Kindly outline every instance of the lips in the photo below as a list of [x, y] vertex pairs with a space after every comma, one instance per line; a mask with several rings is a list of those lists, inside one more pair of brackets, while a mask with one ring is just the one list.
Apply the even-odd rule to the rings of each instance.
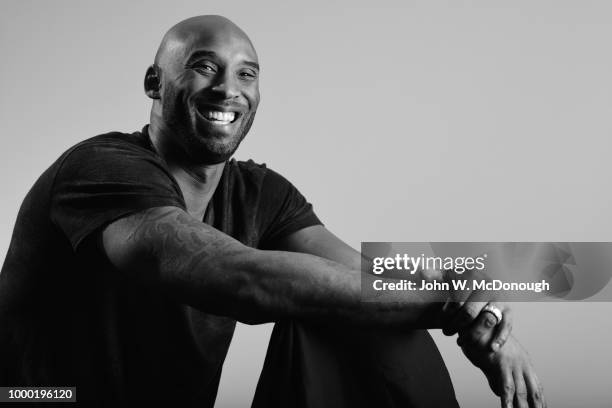
[[228, 111], [230, 112], [223, 111], [205, 110], [201, 113], [204, 118], [210, 121], [217, 124], [222, 125], [228, 124], [233, 122], [237, 116], [236, 112]]
[[209, 123], [220, 126], [227, 125], [237, 122], [240, 118], [245, 108], [237, 104], [223, 104], [219, 105], [215, 104], [196, 102], [195, 107], [199, 115]]

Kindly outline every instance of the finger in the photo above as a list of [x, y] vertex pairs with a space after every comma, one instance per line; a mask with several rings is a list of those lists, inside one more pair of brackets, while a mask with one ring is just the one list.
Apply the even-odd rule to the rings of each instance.
[[537, 376], [528, 374], [525, 377], [525, 381], [527, 386], [529, 403], [531, 408], [544, 408], [545, 404], [543, 395], [543, 391], [538, 379]]
[[471, 344], [484, 348], [488, 346], [491, 342], [495, 333], [495, 328], [497, 324], [497, 319], [494, 314], [487, 312], [481, 312], [470, 327], [461, 331], [458, 340], [458, 345]]
[[471, 325], [474, 321], [479, 315], [481, 310], [486, 304], [486, 302], [476, 302], [468, 301], [463, 303], [461, 307], [450, 320], [445, 327], [450, 334], [454, 334], [460, 330], [466, 328]]
[[469, 325], [478, 315], [484, 305], [482, 304], [478, 305], [477, 302], [482, 303], [484, 299], [479, 299], [478, 297], [479, 291], [463, 290], [458, 290], [451, 293], [450, 301], [447, 305], [447, 312], [444, 318], [446, 331], [451, 334], [455, 333], [462, 327]]
[[502, 374], [501, 394], [502, 408], [513, 408], [513, 403], [515, 392], [515, 387], [514, 380], [511, 370], [505, 369]]
[[497, 326], [491, 340], [490, 346], [492, 351], [497, 351], [504, 345], [510, 334], [512, 330], [513, 324], [513, 316], [510, 308], [505, 308], [503, 312], [503, 317], [501, 322]]
[[455, 315], [455, 314], [463, 305], [467, 301], [469, 297], [472, 292], [469, 288], [465, 290], [451, 290], [449, 293], [449, 297], [447, 301], [443, 306], [442, 310], [445, 319], [448, 320]]
[[480, 313], [482, 309], [487, 303], [485, 298], [487, 295], [482, 291], [462, 290], [452, 291], [450, 301], [445, 305], [446, 311], [443, 321], [444, 325], [443, 332], [446, 335], [452, 335], [462, 329], [467, 327], [473, 323]]
[[514, 371], [513, 374], [515, 389], [515, 393], [514, 398], [515, 408], [529, 408], [527, 397], [527, 389], [524, 378], [521, 371]]
[[443, 317], [442, 316], [443, 324], [443, 334], [449, 336], [455, 334], [450, 325], [460, 309], [462, 308], [465, 302], [465, 298], [464, 300], [458, 299], [449, 299], [444, 305], [442, 309]]

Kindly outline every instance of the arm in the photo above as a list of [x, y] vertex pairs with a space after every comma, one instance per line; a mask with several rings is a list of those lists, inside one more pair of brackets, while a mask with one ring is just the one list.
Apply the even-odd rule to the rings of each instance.
[[[510, 336], [511, 323], [509, 308], [505, 307], [504, 312], [505, 324], [496, 325], [496, 321], [490, 313], [476, 311], [471, 326], [462, 328], [459, 333], [458, 342], [467, 358], [483, 371], [487, 378], [491, 388], [501, 399], [504, 407], [512, 407], [514, 401], [516, 407], [542, 408], [546, 406], [541, 385], [527, 353], [514, 337]], [[322, 226], [315, 226], [300, 230], [284, 239], [281, 244], [285, 250], [309, 252], [354, 267], [359, 269], [362, 259], [361, 254], [350, 247]], [[494, 342], [501, 342], [492, 351], [490, 347]], [[470, 314], [469, 308], [465, 313]]]
[[362, 275], [360, 271], [313, 255], [279, 251], [262, 251], [248, 247], [215, 229], [195, 219], [177, 207], [157, 207], [121, 218], [108, 225], [102, 232], [102, 247], [110, 262], [131, 279], [155, 287], [182, 302], [207, 312], [230, 316], [246, 323], [260, 323], [286, 318], [327, 319], [355, 324], [398, 325], [404, 327], [439, 327], [439, 318], [442, 299], [433, 294], [402, 295], [397, 301], [360, 303], [361, 279], [374, 279], [369, 275]]
[[[494, 334], [487, 337], [488, 342], [485, 346], [495, 351], [504, 344], [511, 331], [512, 320], [510, 308], [506, 305], [496, 304], [503, 312], [504, 318], [500, 324], [495, 328], [496, 322], [491, 320], [492, 315], [484, 313], [483, 318], [476, 320], [479, 315], [481, 310], [488, 302], [478, 301], [478, 292], [471, 294], [469, 298], [462, 301], [447, 303], [440, 321], [444, 326], [444, 334], [451, 335], [462, 329], [466, 330], [475, 320], [479, 323], [468, 330], [480, 335], [483, 329], [492, 329]], [[279, 248], [285, 250], [313, 254], [337, 262], [353, 269], [361, 269], [361, 262], [370, 262], [357, 251], [345, 243], [331, 232], [321, 225], [317, 225], [300, 230], [286, 237], [278, 243]]]
[[297, 231], [285, 237], [277, 243], [278, 249], [288, 251], [312, 254], [330, 260], [337, 262], [352, 269], [361, 270], [361, 266], [362, 262], [370, 262], [368, 258], [363, 257], [360, 252], [356, 250], [347, 244], [322, 225], [315, 225]]

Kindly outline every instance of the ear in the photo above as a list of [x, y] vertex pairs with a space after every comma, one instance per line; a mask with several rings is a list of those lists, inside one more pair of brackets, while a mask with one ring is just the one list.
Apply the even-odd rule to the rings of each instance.
[[158, 74], [158, 68], [155, 64], [148, 67], [145, 76], [144, 83], [144, 87], [145, 93], [149, 98], [154, 99], [160, 99], [160, 93], [161, 83], [160, 78]]

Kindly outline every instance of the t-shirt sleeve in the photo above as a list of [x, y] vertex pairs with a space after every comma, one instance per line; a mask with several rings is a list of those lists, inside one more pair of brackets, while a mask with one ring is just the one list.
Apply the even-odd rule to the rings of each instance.
[[184, 209], [185, 205], [178, 186], [170, 174], [157, 157], [143, 148], [124, 141], [101, 141], [82, 144], [67, 154], [60, 166], [51, 189], [50, 206], [50, 216], [53, 223], [60, 228], [67, 237], [75, 251], [81, 242], [93, 232], [113, 221], [127, 215], [153, 207], [166, 206], [176, 206]]
[[312, 206], [293, 184], [279, 174], [268, 168], [267, 170], [262, 189], [262, 201], [259, 205], [264, 207], [265, 225], [260, 247], [266, 248], [273, 247], [278, 240], [292, 233], [304, 228], [315, 225], [322, 225], [322, 223], [315, 213]]

